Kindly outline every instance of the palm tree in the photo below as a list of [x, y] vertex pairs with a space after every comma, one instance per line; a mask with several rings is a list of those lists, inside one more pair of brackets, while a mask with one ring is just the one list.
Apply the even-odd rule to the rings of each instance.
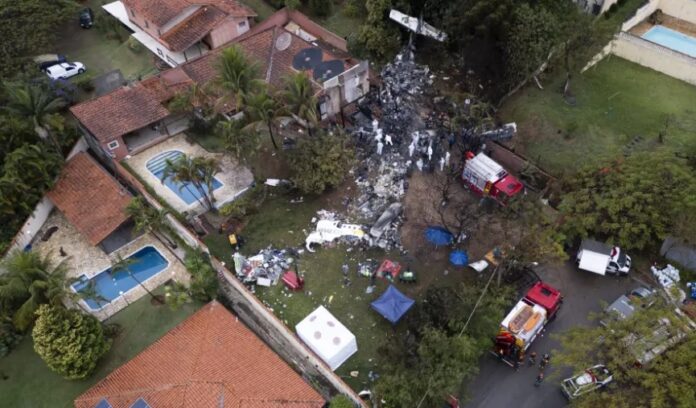
[[41, 256], [35, 252], [14, 251], [3, 263], [5, 273], [0, 276], [0, 304], [4, 310], [10, 311], [13, 316], [13, 323], [18, 330], [24, 331], [30, 327], [34, 320], [34, 314], [40, 305], [47, 304], [62, 306], [62, 302], [68, 293], [66, 279], [67, 267], [64, 261], [54, 265], [49, 255]]
[[213, 204], [216, 200], [214, 193], [214, 187], [215, 175], [221, 171], [221, 167], [219, 162], [217, 159], [210, 157], [197, 157], [193, 159], [194, 167], [201, 176], [201, 184], [206, 187], [204, 190], [207, 195], [212, 208], [213, 208]]
[[[89, 300], [94, 300], [100, 307], [109, 303], [110, 303], [109, 299], [103, 296], [97, 289], [95, 281], [89, 280], [86, 286], [81, 289], [73, 296], [86, 301]], [[89, 310], [85, 310], [87, 313], [92, 312]], [[79, 281], [79, 278], [73, 281]], [[75, 302], [79, 305], [81, 303]]]
[[170, 212], [165, 209], [157, 209], [146, 204], [145, 200], [141, 197], [134, 197], [126, 208], [126, 214], [134, 220], [135, 224], [135, 232], [149, 231], [156, 239], [160, 240], [158, 233], [164, 237], [170, 247], [175, 248], [177, 247], [176, 243], [171, 240], [168, 235], [170, 228], [167, 222], [167, 216]]
[[[184, 155], [175, 160], [166, 159], [165, 163], [165, 167], [161, 176], [161, 182], [164, 183], [167, 179], [180, 184], [180, 189], [187, 189], [203, 207], [211, 208], [212, 204], [207, 201], [207, 195], [202, 188], [202, 179], [200, 173], [196, 171], [193, 161], [190, 156]], [[198, 193], [197, 195], [191, 190], [190, 185], [194, 186]]]
[[223, 145], [225, 150], [233, 155], [240, 161], [246, 161], [249, 157], [254, 155], [260, 148], [260, 140], [257, 132], [250, 131], [246, 131], [242, 120], [224, 120], [217, 123], [215, 131], [218, 137], [223, 140]]
[[53, 144], [57, 151], [61, 152], [61, 147], [59, 142], [49, 130], [45, 122], [47, 115], [57, 112], [64, 108], [68, 104], [65, 100], [59, 97], [52, 95], [49, 90], [39, 84], [21, 83], [11, 83], [5, 82], [3, 85], [6, 97], [6, 102], [3, 108], [7, 112], [28, 118], [32, 121], [35, 131], [40, 138]]
[[249, 60], [242, 50], [238, 45], [234, 45], [222, 51], [216, 65], [216, 69], [218, 73], [217, 81], [218, 85], [233, 95], [236, 98], [238, 106], [242, 104], [243, 98], [246, 94], [250, 93], [254, 88], [263, 83], [259, 74], [260, 70], [257, 64]]
[[148, 289], [143, 284], [135, 275], [131, 270], [131, 266], [140, 262], [132, 258], [124, 258], [120, 255], [116, 255], [116, 262], [112, 263], [111, 270], [112, 275], [122, 271], [126, 273], [148, 293], [153, 301], [159, 304], [164, 304], [164, 301], [160, 297], [155, 295]]
[[250, 122], [246, 128], [253, 128], [258, 131], [259, 126], [266, 125], [274, 148], [277, 149], [278, 147], [274, 137], [273, 130], [274, 123], [281, 114], [282, 109], [279, 103], [274, 97], [270, 95], [267, 89], [261, 89], [255, 92], [244, 96], [244, 102], [245, 110], [249, 117]]
[[282, 97], [288, 111], [294, 116], [296, 120], [306, 126], [310, 135], [312, 135], [312, 128], [318, 121], [318, 116], [317, 107], [318, 101], [316, 97], [309, 77], [303, 72], [298, 72], [285, 78], [285, 86]]

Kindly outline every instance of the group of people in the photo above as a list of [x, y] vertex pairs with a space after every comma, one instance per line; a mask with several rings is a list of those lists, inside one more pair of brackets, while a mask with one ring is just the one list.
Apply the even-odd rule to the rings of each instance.
[[[538, 387], [543, 382], [544, 378], [544, 371], [548, 365], [550, 361], [550, 355], [547, 353], [545, 353], [542, 358], [538, 365], [539, 371], [535, 381], [535, 386]], [[528, 357], [528, 367], [532, 367], [536, 365], [537, 352], [532, 351]]]

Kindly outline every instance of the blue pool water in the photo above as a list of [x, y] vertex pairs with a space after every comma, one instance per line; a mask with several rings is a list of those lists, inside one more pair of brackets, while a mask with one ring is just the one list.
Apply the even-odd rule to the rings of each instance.
[[[151, 246], [146, 246], [133, 254], [127, 258], [133, 261], [129, 268], [131, 274], [124, 270], [119, 270], [114, 274], [108, 269], [96, 275], [92, 278], [88, 279], [83, 275], [78, 282], [74, 283], [71, 287], [77, 292], [83, 291], [90, 285], [90, 281], [94, 282], [95, 291], [105, 299], [87, 299], [85, 300], [91, 309], [97, 310], [104, 306], [121, 295], [120, 292], [126, 293], [131, 289], [143, 282], [165, 269], [168, 265], [168, 261], [160, 254], [158, 250]], [[135, 280], [131, 275], [135, 276]]]
[[657, 25], [642, 35], [642, 38], [690, 56], [696, 58], [696, 38], [681, 33], [662, 26]]
[[[184, 156], [183, 152], [172, 150], [160, 154], [149, 160], [146, 165], [147, 169], [156, 177], [161, 180], [165, 170], [167, 160], [174, 162]], [[187, 204], [191, 204], [202, 198], [201, 195], [195, 187], [190, 183], [180, 183], [171, 180], [171, 178], [164, 179], [164, 184]], [[215, 179], [213, 181], [213, 190], [215, 190], [222, 186], [222, 183]], [[207, 187], [204, 188], [207, 193]]]

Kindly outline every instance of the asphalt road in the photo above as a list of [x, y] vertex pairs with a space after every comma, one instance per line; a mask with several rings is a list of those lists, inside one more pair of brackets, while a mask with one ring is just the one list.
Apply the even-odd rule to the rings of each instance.
[[[555, 321], [548, 325], [543, 336], [537, 338], [529, 350], [536, 351], [539, 357], [545, 353], [559, 348], [558, 342], [548, 334], [561, 332], [575, 326], [584, 325], [592, 325], [597, 323], [587, 319], [589, 313], [601, 311], [600, 300], [610, 303], [622, 294], [639, 285], [639, 283], [630, 278], [621, 278], [597, 275], [592, 273], [578, 270], [574, 264], [567, 263], [554, 268], [539, 268], [538, 273], [543, 280], [560, 290], [564, 296], [564, 303]], [[517, 372], [491, 355], [487, 355], [482, 358], [479, 375], [470, 383], [468, 390], [470, 399], [465, 407], [478, 408], [502, 408], [506, 407], [527, 408], [551, 408], [564, 407], [568, 404], [560, 389], [560, 379], [546, 381], [537, 388], [534, 384], [539, 369], [523, 365]], [[545, 372], [547, 378], [555, 371], [552, 354], [550, 367]], [[560, 378], [566, 378], [570, 376], [566, 368]]]

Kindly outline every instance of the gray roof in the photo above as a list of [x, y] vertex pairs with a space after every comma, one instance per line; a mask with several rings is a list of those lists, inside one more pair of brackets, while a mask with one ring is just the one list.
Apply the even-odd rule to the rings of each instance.
[[618, 314], [619, 319], [623, 320], [628, 318], [635, 312], [635, 308], [631, 304], [630, 300], [627, 296], [623, 295], [620, 297], [610, 305], [607, 307], [606, 311], [614, 314]]
[[606, 255], [611, 255], [612, 247], [604, 243], [599, 242], [591, 239], [583, 239], [580, 248], [582, 250], [586, 250]]

